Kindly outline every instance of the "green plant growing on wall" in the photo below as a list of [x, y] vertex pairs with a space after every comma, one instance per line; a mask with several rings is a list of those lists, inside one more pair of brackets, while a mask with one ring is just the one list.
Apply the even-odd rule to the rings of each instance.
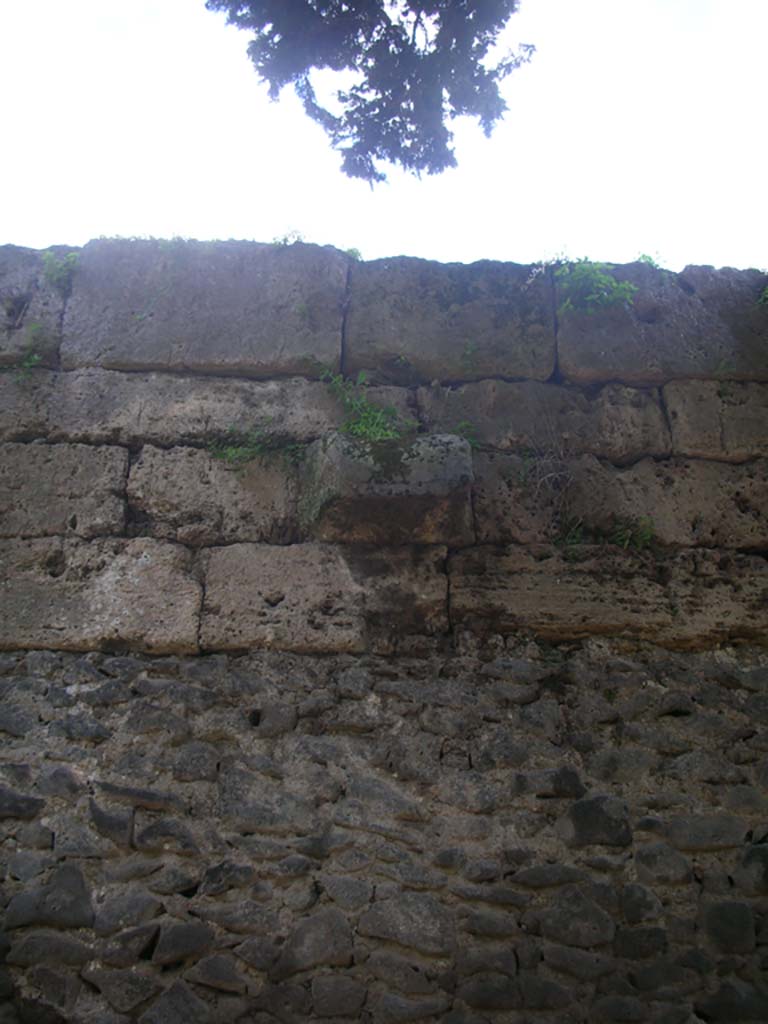
[[643, 517], [636, 519], [616, 519], [609, 535], [610, 542], [619, 546], [626, 550], [630, 548], [640, 551], [647, 549], [655, 539], [655, 532], [653, 520], [649, 517]]
[[768, 306], [768, 285], [762, 290], [762, 291], [757, 301], [758, 305]]
[[71, 293], [73, 280], [79, 261], [79, 254], [75, 252], [68, 253], [61, 257], [57, 256], [54, 252], [48, 251], [43, 253], [43, 274], [45, 281], [59, 293], [63, 299], [67, 299]]
[[222, 461], [230, 468], [237, 471], [242, 471], [248, 463], [257, 460], [267, 462], [281, 460], [291, 465], [297, 465], [304, 456], [306, 445], [283, 433], [269, 431], [263, 428], [255, 428], [244, 432], [230, 426], [227, 439], [213, 442], [207, 447], [213, 457]]
[[585, 258], [558, 267], [554, 273], [560, 297], [558, 309], [559, 316], [577, 311], [592, 315], [600, 309], [629, 303], [638, 287], [630, 282], [620, 282], [611, 274], [607, 264], [591, 262]]
[[476, 449], [480, 448], [480, 443], [478, 439], [475, 425], [470, 420], [463, 420], [456, 424], [453, 430], [454, 434], [467, 440], [472, 449]]
[[396, 409], [391, 406], [379, 406], [370, 401], [365, 391], [368, 385], [367, 376], [362, 369], [354, 381], [326, 369], [321, 378], [329, 385], [333, 394], [342, 404], [346, 417], [341, 429], [344, 433], [359, 440], [372, 442], [400, 439], [406, 431], [399, 421]]

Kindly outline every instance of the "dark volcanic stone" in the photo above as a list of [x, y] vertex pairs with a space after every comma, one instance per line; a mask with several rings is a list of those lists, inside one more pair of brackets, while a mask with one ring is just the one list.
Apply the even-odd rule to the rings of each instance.
[[82, 966], [94, 955], [91, 947], [71, 936], [57, 932], [41, 930], [25, 933], [14, 943], [7, 955], [7, 962], [21, 966], [30, 966], [38, 963], [59, 964], [71, 966]]
[[274, 971], [276, 978], [283, 978], [294, 973], [323, 965], [332, 966], [348, 966], [352, 959], [352, 935], [348, 919], [338, 910], [329, 907], [299, 921], [286, 942]]
[[628, 810], [626, 804], [616, 796], [598, 795], [576, 801], [569, 809], [566, 816], [559, 824], [560, 832], [564, 840], [572, 846], [601, 845], [623, 847], [630, 844], [632, 836], [628, 818]]
[[24, 795], [0, 783], [0, 819], [11, 818], [30, 820], [36, 816], [45, 805], [45, 801], [41, 799]]
[[441, 1015], [450, 1006], [450, 1000], [444, 996], [434, 996], [419, 1000], [412, 1000], [393, 993], [384, 993], [377, 997], [373, 1005], [373, 1024], [407, 1024], [407, 1022], [416, 1021]]
[[768, 993], [739, 980], [731, 980], [722, 984], [718, 990], [711, 996], [696, 1000], [695, 1005], [696, 1009], [705, 1019], [726, 1024], [736, 1021], [756, 1021], [763, 1022], [768, 1020]]
[[94, 915], [89, 889], [80, 870], [72, 865], [65, 865], [55, 871], [47, 885], [13, 897], [8, 906], [6, 914], [6, 928], [10, 929], [35, 924], [66, 928], [92, 927]]
[[656, 884], [668, 885], [692, 882], [693, 875], [689, 861], [680, 853], [663, 842], [656, 842], [636, 847], [635, 852], [635, 860], [640, 881]]
[[617, 1022], [631, 1024], [635, 1022], [642, 1022], [648, 1019], [648, 1008], [639, 1000], [631, 996], [616, 994], [597, 999], [592, 1008], [595, 1022]]
[[124, 931], [110, 939], [109, 944], [102, 948], [101, 957], [102, 962], [112, 967], [128, 967], [133, 965], [141, 958], [146, 957], [159, 931], [159, 925], [153, 923]]
[[569, 990], [555, 982], [538, 976], [530, 972], [520, 972], [519, 981], [524, 1007], [536, 1010], [555, 1010], [564, 1008], [571, 1003], [572, 997]]
[[66, 766], [58, 766], [41, 775], [38, 785], [39, 791], [48, 796], [53, 796], [70, 799], [80, 794], [84, 788], [84, 783], [74, 770]]
[[125, 811], [109, 812], [102, 809], [91, 797], [89, 803], [89, 812], [91, 821], [98, 832], [120, 846], [130, 847], [132, 838], [133, 826], [133, 811]]
[[739, 819], [727, 814], [713, 814], [711, 815], [694, 815], [677, 818], [670, 822], [667, 828], [667, 837], [671, 845], [677, 849], [688, 851], [706, 851], [724, 849], [740, 846], [744, 843], [748, 827]]
[[662, 904], [653, 892], [645, 886], [631, 882], [623, 887], [621, 901], [623, 913], [629, 924], [638, 924], [645, 920], [656, 920], [662, 912]]
[[280, 947], [273, 938], [266, 936], [256, 936], [246, 940], [234, 949], [235, 954], [246, 963], [260, 971], [268, 971], [276, 961], [280, 951]]
[[587, 948], [609, 942], [614, 938], [615, 928], [613, 918], [603, 910], [575, 885], [561, 891], [554, 902], [541, 914], [541, 925], [544, 936], [552, 941], [582, 948]]
[[63, 722], [55, 724], [60, 732], [68, 739], [75, 742], [89, 741], [97, 744], [106, 741], [111, 735], [111, 731], [96, 720], [93, 716], [83, 713], [73, 713], [65, 716]]
[[523, 869], [515, 874], [512, 879], [515, 884], [521, 885], [532, 888], [544, 888], [561, 886], [566, 884], [579, 882], [585, 878], [585, 874], [582, 870], [568, 865], [558, 864], [546, 864]]
[[259, 738], [274, 738], [292, 731], [296, 726], [298, 716], [296, 707], [292, 705], [281, 703], [266, 704], [250, 713], [250, 720], [256, 734]]
[[160, 989], [156, 979], [146, 974], [133, 970], [115, 970], [93, 967], [82, 971], [82, 977], [97, 988], [113, 1008], [122, 1013], [128, 1013], [154, 995]]
[[725, 953], [740, 954], [749, 954], [755, 949], [755, 922], [752, 909], [747, 903], [736, 901], [722, 901], [709, 906], [705, 910], [703, 916], [705, 930], [708, 937], [718, 949]]
[[428, 954], [439, 955], [449, 954], [455, 946], [455, 927], [452, 915], [447, 908], [431, 895], [403, 893], [397, 897], [376, 902], [360, 918], [358, 928], [359, 934], [394, 942], [416, 949]]
[[327, 975], [315, 977], [312, 982], [312, 992], [313, 1006], [315, 1014], [322, 1017], [345, 1016], [352, 1017], [358, 1015], [365, 1000], [367, 990], [365, 986], [355, 979], [341, 975]]
[[372, 974], [388, 986], [408, 995], [427, 995], [436, 991], [437, 986], [431, 974], [410, 959], [386, 950], [374, 950], [365, 965], [366, 971]]
[[476, 975], [459, 986], [456, 993], [457, 997], [474, 1009], [495, 1011], [517, 1009], [522, 1005], [522, 995], [517, 981], [504, 974], [490, 972]]
[[735, 880], [740, 889], [752, 895], [768, 895], [768, 845], [753, 845], [746, 848], [742, 857], [741, 862], [735, 874]]
[[221, 991], [239, 994], [246, 992], [246, 982], [237, 969], [235, 958], [227, 954], [215, 954], [201, 960], [184, 974], [186, 979], [195, 983]]
[[201, 1000], [181, 981], [176, 981], [165, 991], [139, 1019], [139, 1024], [210, 1024], [211, 1015], [205, 1003]]
[[146, 826], [135, 838], [135, 845], [137, 849], [147, 852], [169, 852], [189, 856], [199, 854], [199, 849], [190, 831], [181, 823], [173, 819], [163, 819]]
[[199, 896], [214, 895], [219, 895], [233, 888], [241, 888], [247, 886], [255, 880], [255, 871], [251, 865], [239, 865], [232, 861], [227, 860], [208, 868], [205, 872], [199, 891]]
[[9, 704], [0, 706], [0, 731], [16, 738], [24, 737], [38, 722], [37, 716], [29, 709], [18, 705]]
[[180, 747], [174, 761], [173, 773], [175, 778], [180, 781], [215, 781], [217, 777], [220, 755], [212, 744], [199, 741], [194, 741]]
[[322, 875], [321, 880], [323, 887], [333, 901], [346, 910], [353, 910], [363, 906], [369, 902], [372, 894], [372, 884], [364, 879], [347, 876], [340, 876]]
[[556, 970], [585, 981], [592, 981], [615, 970], [615, 962], [610, 958], [583, 950], [557, 945], [545, 945], [543, 951], [543, 956], [546, 963]]
[[664, 929], [652, 927], [646, 928], [619, 928], [615, 938], [614, 947], [615, 955], [629, 959], [642, 959], [661, 954], [665, 952], [667, 947], [667, 934]]
[[164, 965], [178, 963], [193, 957], [200, 957], [211, 949], [215, 936], [213, 930], [207, 925], [200, 922], [180, 922], [163, 925], [160, 935], [152, 957], [153, 963]]
[[97, 934], [106, 935], [142, 924], [155, 916], [160, 912], [162, 905], [160, 901], [140, 887], [135, 886], [128, 888], [109, 898], [97, 906], [94, 927]]

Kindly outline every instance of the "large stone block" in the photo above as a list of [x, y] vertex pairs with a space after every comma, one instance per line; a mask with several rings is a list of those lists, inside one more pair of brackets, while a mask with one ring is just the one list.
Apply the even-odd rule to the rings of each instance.
[[473, 477], [470, 445], [465, 439], [449, 435], [420, 436], [392, 441], [364, 442], [338, 433], [313, 444], [302, 472], [301, 515], [307, 530], [318, 540], [349, 544], [399, 545], [404, 544], [446, 544], [452, 547], [465, 546], [475, 541], [469, 488]]
[[237, 544], [204, 552], [205, 591], [200, 644], [207, 650], [237, 650], [260, 648], [318, 653], [363, 651], [371, 644], [393, 643], [398, 636], [447, 632], [447, 581], [443, 567], [446, 551], [442, 546], [417, 552], [411, 549], [382, 551], [350, 550], [319, 544], [301, 544], [279, 547], [264, 545]]
[[671, 427], [674, 454], [738, 462], [759, 456], [768, 456], [768, 385], [761, 383], [745, 383], [726, 381], [679, 381], [666, 385], [663, 392]]
[[[57, 362], [60, 337], [60, 319], [64, 306], [64, 294], [46, 276], [43, 252], [11, 245], [0, 246], [0, 367], [16, 367], [23, 379], [29, 373], [23, 366], [52, 366]], [[58, 247], [50, 251], [49, 260], [63, 259], [69, 250]]]
[[29, 537], [74, 534], [85, 538], [123, 533], [125, 522], [125, 482], [128, 466], [128, 452], [122, 448], [59, 444], [0, 444], [0, 537]]
[[0, 648], [44, 648], [75, 650], [129, 648], [156, 654], [196, 651], [201, 589], [191, 571], [191, 556], [184, 548], [147, 539], [83, 541], [49, 538], [0, 542]]
[[131, 468], [127, 491], [134, 519], [138, 517], [140, 532], [194, 546], [250, 541], [254, 542], [287, 543], [297, 538], [296, 504], [297, 468], [277, 454], [269, 461], [257, 459], [245, 464], [236, 471], [209, 452], [193, 448], [174, 448], [166, 450], [146, 445]]
[[653, 556], [610, 546], [579, 545], [566, 552], [551, 547], [509, 548], [479, 547], [449, 557], [450, 613], [453, 628], [496, 633], [530, 632], [548, 639], [562, 640], [601, 635], [653, 640], [663, 646], [687, 648], [703, 647], [733, 639], [750, 639], [763, 644], [768, 634], [768, 606], [765, 600], [768, 570], [763, 558], [713, 550], [680, 552], [659, 563]]
[[260, 377], [302, 375], [318, 377], [324, 367], [338, 368], [348, 259], [337, 250], [310, 245], [275, 246], [249, 242], [142, 241], [98, 240], [83, 247], [71, 297], [64, 316], [61, 356], [64, 369], [92, 366], [133, 370], [153, 369]]
[[469, 265], [440, 263], [402, 257], [354, 264], [350, 276], [350, 300], [345, 333], [345, 369], [352, 374], [364, 369], [378, 380], [399, 383], [475, 380], [488, 377], [547, 379], [555, 368], [555, 337], [550, 282], [545, 275], [531, 275], [531, 267], [485, 261]]
[[[247, 431], [258, 427], [302, 441], [312, 440], [343, 423], [345, 412], [326, 384], [298, 379], [257, 382], [200, 376], [182, 377], [159, 373], [124, 373], [95, 369], [62, 373], [37, 372], [29, 383], [21, 384], [9, 374], [0, 375], [0, 439], [22, 441], [44, 436], [51, 440], [125, 444], [133, 447], [146, 443], [167, 447], [189, 443], [200, 445], [225, 437], [231, 428]], [[371, 388], [368, 393], [371, 402], [393, 406], [404, 420], [410, 418], [408, 391], [400, 388]]]
[[657, 390], [643, 390], [609, 384], [592, 397], [577, 389], [536, 382], [510, 382], [487, 380], [453, 389], [435, 387], [418, 389], [418, 404], [423, 420], [429, 430], [450, 433], [464, 433], [478, 442], [495, 448], [524, 450], [539, 455], [561, 455], [586, 452], [620, 462], [631, 462], [645, 455], [664, 455], [670, 452], [670, 439]]
[[582, 382], [621, 381], [628, 384], [657, 384], [680, 378], [721, 378], [739, 380], [768, 380], [768, 308], [757, 303], [768, 277], [758, 271], [688, 267], [679, 275], [640, 263], [611, 267], [611, 274], [619, 281], [632, 283], [638, 289], [629, 301], [596, 308], [591, 312], [578, 308], [564, 309], [567, 293], [555, 273], [556, 292], [558, 297], [558, 355], [560, 371], [567, 380]]
[[631, 467], [619, 469], [586, 456], [572, 464], [567, 504], [570, 517], [590, 529], [597, 529], [609, 535], [621, 522], [629, 527], [643, 519], [652, 524], [653, 538], [664, 544], [729, 548], [762, 549], [768, 547], [768, 460], [759, 460], [740, 467], [702, 460], [642, 460]]

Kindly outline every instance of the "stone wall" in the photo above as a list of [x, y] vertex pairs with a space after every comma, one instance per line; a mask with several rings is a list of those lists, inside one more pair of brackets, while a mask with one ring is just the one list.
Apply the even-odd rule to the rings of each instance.
[[[103, 241], [49, 255], [0, 247], [0, 694], [0, 907], [0, 1021], [158, 1024], [443, 1021], [453, 1024], [690, 1024], [768, 1020], [768, 306], [760, 302], [768, 277], [759, 272], [689, 268], [677, 275], [640, 263], [611, 270], [636, 288], [630, 300], [589, 311], [564, 303], [563, 280], [553, 269], [488, 263], [447, 266], [406, 258], [360, 263], [320, 246]], [[372, 441], [340, 399], [341, 376], [368, 380], [347, 394], [398, 436]]]

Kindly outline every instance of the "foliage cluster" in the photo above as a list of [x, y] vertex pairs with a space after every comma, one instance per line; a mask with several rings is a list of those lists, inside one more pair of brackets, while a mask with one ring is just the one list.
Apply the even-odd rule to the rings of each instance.
[[630, 302], [638, 287], [630, 282], [619, 282], [611, 273], [608, 264], [590, 261], [585, 258], [558, 266], [554, 273], [560, 297], [558, 313], [562, 315], [572, 311], [578, 311], [591, 314], [602, 308], [625, 304]]
[[341, 431], [359, 440], [372, 442], [398, 439], [403, 436], [404, 429], [398, 418], [397, 410], [391, 406], [380, 406], [370, 401], [366, 393], [368, 383], [365, 371], [360, 371], [355, 381], [326, 369], [321, 379], [327, 382], [332, 392], [342, 405], [345, 412], [345, 419]]
[[[342, 169], [346, 174], [372, 183], [386, 179], [378, 165], [382, 161], [394, 162], [412, 173], [439, 173], [456, 163], [447, 120], [464, 115], [476, 117], [488, 135], [507, 108], [498, 86], [507, 75], [531, 58], [534, 47], [526, 44], [495, 61], [493, 51], [501, 31], [518, 8], [519, 0], [435, 0], [427, 5], [419, 0], [357, 0], [353, 3], [340, 3], [336, 0], [309, 0], [287, 3], [283, 0], [207, 0], [207, 9], [226, 13], [228, 22], [253, 34], [247, 51], [261, 79], [268, 83], [270, 96], [275, 100], [285, 86], [293, 85], [308, 115], [324, 129], [334, 147], [342, 153]], [[313, 69], [344, 72], [348, 87], [337, 90], [331, 104], [319, 100], [311, 79]]]
[[70, 252], [60, 257], [51, 251], [45, 251], [43, 255], [43, 274], [45, 281], [59, 293], [63, 299], [67, 299], [71, 293], [73, 280], [80, 256], [77, 252]]
[[209, 450], [214, 457], [225, 462], [230, 468], [241, 470], [250, 462], [257, 459], [268, 462], [278, 459], [294, 465], [302, 460], [305, 450], [305, 445], [284, 433], [272, 432], [265, 428], [256, 428], [243, 432], [231, 427], [225, 440], [216, 441], [209, 445]]

